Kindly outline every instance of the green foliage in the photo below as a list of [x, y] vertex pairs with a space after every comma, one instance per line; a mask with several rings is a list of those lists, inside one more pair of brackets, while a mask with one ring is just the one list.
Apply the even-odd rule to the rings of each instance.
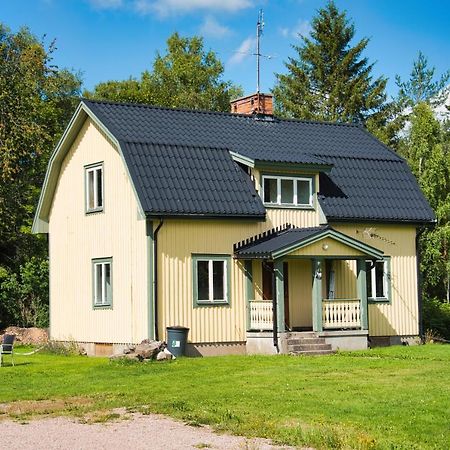
[[47, 259], [40, 259], [33, 257], [23, 265], [21, 265], [18, 272], [2, 270], [0, 274], [0, 311], [2, 319], [0, 325], [2, 327], [12, 324], [22, 327], [48, 327], [48, 308], [49, 302], [48, 287], [48, 263]]
[[423, 303], [423, 324], [425, 330], [430, 330], [439, 336], [445, 339], [450, 340], [450, 303], [444, 303], [438, 299], [434, 298], [424, 298]]
[[[355, 27], [347, 18], [345, 12], [339, 11], [332, 0], [326, 6], [318, 11], [317, 16], [313, 19], [311, 37], [302, 37], [303, 41], [302, 46], [292, 46], [297, 53], [297, 58], [291, 57], [285, 65], [288, 70], [288, 74], [277, 74], [277, 84], [273, 90], [276, 102], [277, 112], [282, 115], [297, 118], [334, 121], [365, 121], [376, 113], [382, 114], [386, 96], [385, 89], [387, 80], [382, 77], [373, 80], [372, 72], [373, 66], [362, 54], [369, 42], [369, 38], [364, 38], [351, 47], [351, 42], [355, 35]], [[377, 117], [378, 122], [382, 119]]]
[[231, 99], [242, 94], [241, 89], [235, 86], [229, 81], [222, 81], [224, 67], [213, 51], [204, 51], [203, 39], [199, 37], [185, 38], [175, 33], [167, 39], [167, 52], [163, 55], [158, 53], [153, 63], [152, 71], [144, 71], [139, 79], [132, 78], [122, 81], [110, 81], [98, 84], [91, 93], [86, 91], [85, 95], [90, 98], [116, 101], [137, 102], [168, 107], [180, 107], [196, 109], [204, 109], [216, 111], [229, 111], [229, 103]]
[[61, 70], [52, 64], [52, 54], [55, 50], [54, 42], [47, 47], [24, 27], [15, 34], [0, 23], [0, 219], [0, 265], [16, 269], [33, 255], [46, 255], [46, 243], [29, 234], [34, 212], [49, 156], [73, 110], [75, 98], [79, 94], [80, 80], [77, 76], [65, 70]]
[[395, 79], [399, 89], [398, 98], [403, 105], [413, 107], [422, 102], [430, 103], [433, 105], [441, 104], [445, 99], [446, 86], [450, 78], [450, 71], [445, 72], [439, 79], [435, 80], [435, 67], [429, 67], [427, 58], [420, 50], [417, 59], [413, 63], [413, 67], [408, 81], [404, 81], [397, 75]]
[[321, 357], [263, 356], [235, 356], [204, 358], [180, 358], [166, 365], [158, 363], [123, 365], [109, 363], [107, 359], [52, 355], [41, 352], [30, 356], [16, 356], [16, 367], [1, 367], [0, 404], [8, 403], [9, 414], [59, 414], [92, 417], [91, 411], [107, 412], [118, 406], [136, 412], [166, 414], [192, 424], [210, 424], [215, 430], [252, 437], [273, 438], [277, 444], [324, 449], [440, 449], [448, 447], [450, 412], [445, 394], [448, 390], [448, 378], [442, 375], [450, 371], [450, 346], [438, 345], [382, 348]]
[[436, 120], [428, 103], [422, 102], [415, 106], [411, 115], [411, 125], [408, 136], [401, 150], [408, 162], [422, 190], [436, 215], [437, 223], [436, 228], [425, 230], [421, 236], [420, 243], [422, 259], [421, 268], [423, 275], [423, 286], [426, 296], [435, 296], [448, 299], [450, 295], [450, 181], [450, 147], [440, 123]]
[[[45, 324], [46, 296], [40, 290], [44, 283], [40, 276], [46, 271], [43, 264], [47, 251], [46, 240], [30, 234], [34, 213], [49, 157], [74, 109], [81, 83], [79, 76], [52, 64], [52, 55], [56, 48], [54, 42], [47, 46], [25, 27], [14, 33], [0, 23], [0, 232], [0, 259], [2, 286], [0, 311], [2, 323]], [[11, 295], [21, 299], [21, 306], [13, 306]], [[31, 287], [38, 289], [36, 293], [31, 292]], [[29, 277], [36, 275], [38, 279], [33, 280]], [[31, 256], [36, 256], [39, 260], [33, 260]], [[38, 315], [32, 319], [33, 311]]]

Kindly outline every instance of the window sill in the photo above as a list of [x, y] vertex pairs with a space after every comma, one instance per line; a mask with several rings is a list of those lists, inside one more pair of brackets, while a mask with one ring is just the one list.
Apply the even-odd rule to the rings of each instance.
[[194, 303], [194, 307], [212, 307], [229, 306], [229, 302], [227, 301], [217, 301], [213, 302], [205, 301], [197, 301]]
[[368, 298], [368, 303], [371, 304], [389, 304], [390, 302], [389, 298], [381, 297], [379, 298]]
[[93, 309], [98, 310], [113, 309], [112, 304], [108, 304], [102, 305], [98, 304], [94, 304], [93, 307]]
[[309, 205], [299, 205], [279, 204], [270, 204], [264, 203], [264, 207], [270, 209], [286, 209], [305, 210], [309, 210], [314, 211], [316, 207]]
[[104, 210], [104, 209], [102, 206], [101, 208], [97, 208], [88, 210], [84, 213], [87, 215], [103, 212]]

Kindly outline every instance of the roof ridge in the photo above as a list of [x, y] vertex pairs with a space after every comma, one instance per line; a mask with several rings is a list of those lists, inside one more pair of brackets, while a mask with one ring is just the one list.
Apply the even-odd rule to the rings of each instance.
[[[203, 109], [198, 109], [175, 107], [167, 107], [142, 103], [124, 102], [90, 99], [81, 96], [80, 101], [85, 102], [123, 106], [145, 108], [169, 111], [175, 111], [199, 114], [206, 114], [236, 117], [255, 120], [253, 115], [233, 113], [231, 112], [215, 111]], [[358, 124], [346, 122], [321, 121], [316, 120], [289, 118], [285, 118], [273, 115], [273, 117], [280, 122], [286, 122], [301, 123], [319, 125], [342, 126], [354, 128], [362, 128]]]

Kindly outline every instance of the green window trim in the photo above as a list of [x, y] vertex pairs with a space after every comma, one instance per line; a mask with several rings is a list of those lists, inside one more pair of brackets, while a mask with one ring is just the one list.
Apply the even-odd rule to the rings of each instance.
[[[84, 194], [85, 214], [87, 215], [95, 213], [103, 212], [105, 203], [104, 188], [104, 162], [99, 162], [91, 164], [84, 166]], [[91, 208], [89, 206], [89, 200], [90, 194], [88, 180], [89, 173], [94, 172], [100, 168], [101, 174], [101, 204], [102, 205], [98, 206], [98, 186], [97, 188], [98, 179], [94, 175], [94, 193], [93, 191], [94, 204], [97, 205]]]
[[[263, 203], [266, 208], [292, 209], [309, 210], [315, 210], [316, 206], [316, 198], [315, 177], [314, 175], [271, 173], [265, 172], [260, 174], [260, 196]], [[277, 186], [277, 202], [265, 202], [265, 180], [267, 179], [276, 180]], [[309, 203], [298, 203], [298, 185], [297, 181], [301, 181], [308, 182], [310, 191], [309, 194]], [[282, 198], [282, 181], [293, 181], [293, 190], [292, 194], [293, 198], [293, 203], [283, 203]]]
[[[375, 267], [371, 271], [367, 271], [368, 276], [371, 276], [372, 293], [367, 292], [368, 304], [391, 304], [392, 300], [392, 287], [391, 264], [391, 259], [389, 256], [385, 256], [382, 260], [376, 261], [379, 262], [383, 261], [384, 265], [383, 274], [383, 290], [384, 296], [380, 297], [373, 296], [374, 289], [376, 292], [376, 286], [374, 285], [375, 275]], [[367, 260], [366, 262], [372, 262], [371, 260]], [[369, 284], [367, 284], [367, 289], [369, 289]]]
[[[192, 269], [193, 277], [192, 281], [193, 285], [193, 307], [211, 307], [230, 306], [231, 282], [230, 284], [231, 272], [231, 259], [230, 255], [204, 254], [192, 254]], [[225, 263], [223, 288], [224, 292], [224, 299], [215, 300], [210, 296], [214, 289], [211, 283], [211, 279], [213, 278], [213, 274], [211, 271], [211, 267], [214, 261], [221, 261]], [[208, 262], [208, 278], [209, 300], [199, 300], [198, 295], [198, 265], [199, 261]]]
[[[98, 258], [92, 259], [92, 303], [93, 309], [113, 309], [113, 257], [108, 257], [106, 258]], [[101, 285], [102, 293], [102, 302], [98, 302], [97, 299], [98, 280], [97, 279], [98, 269], [99, 267], [102, 275]], [[109, 266], [109, 290], [105, 280], [108, 264]]]

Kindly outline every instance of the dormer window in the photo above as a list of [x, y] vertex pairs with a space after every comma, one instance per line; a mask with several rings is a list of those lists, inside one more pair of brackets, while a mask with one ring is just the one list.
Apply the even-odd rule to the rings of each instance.
[[85, 182], [86, 204], [86, 213], [94, 212], [98, 212], [103, 210], [104, 197], [103, 192], [103, 166], [102, 162], [97, 164], [85, 167]]
[[270, 205], [306, 207], [313, 207], [313, 182], [311, 177], [295, 177], [264, 175], [262, 179], [263, 201], [266, 205]]

